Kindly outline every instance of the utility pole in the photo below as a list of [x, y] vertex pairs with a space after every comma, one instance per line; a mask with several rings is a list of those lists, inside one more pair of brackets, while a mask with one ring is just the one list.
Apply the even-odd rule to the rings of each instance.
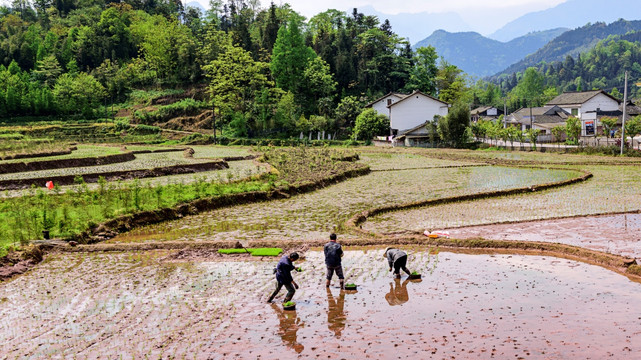
[[533, 130], [533, 124], [532, 107], [532, 102], [530, 101], [529, 111], [530, 113], [530, 130]]
[[216, 132], [215, 113], [215, 106], [213, 102], [212, 103], [212, 118], [213, 136], [213, 141], [214, 145], [217, 143], [216, 138]]
[[624, 92], [623, 108], [621, 136], [622, 136], [621, 141], [620, 155], [623, 155], [623, 151], [625, 142], [625, 123], [626, 117], [627, 89], [627, 85], [628, 73], [629, 72], [625, 71]]
[[504, 100], [504, 115], [503, 113], [504, 118], [504, 122], [503, 127], [506, 128], [507, 128], [507, 119], [506, 102], [506, 98], [502, 99]]

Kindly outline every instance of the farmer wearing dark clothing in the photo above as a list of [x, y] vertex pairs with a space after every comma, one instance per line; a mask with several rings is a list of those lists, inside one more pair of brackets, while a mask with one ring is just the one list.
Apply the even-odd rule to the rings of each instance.
[[344, 279], [343, 270], [342, 266], [341, 259], [343, 252], [341, 245], [336, 242], [337, 236], [333, 232], [330, 236], [330, 241], [324, 247], [325, 261], [327, 268], [326, 287], [329, 287], [333, 275], [335, 271], [339, 279], [341, 290], [344, 286]]
[[395, 277], [400, 278], [400, 269], [402, 269], [409, 275], [412, 273], [406, 268], [407, 260], [407, 255], [403, 250], [388, 247], [385, 251], [384, 256], [388, 260], [389, 266], [389, 271], [394, 270]]
[[298, 269], [294, 267], [292, 262], [297, 260], [299, 256], [295, 251], [288, 256], [284, 255], [279, 262], [275, 270], [277, 285], [276, 289], [269, 298], [267, 302], [271, 302], [281, 289], [284, 285], [288, 292], [283, 302], [284, 303], [290, 301], [295, 293], [295, 289], [298, 289], [298, 284], [292, 279], [291, 271]]

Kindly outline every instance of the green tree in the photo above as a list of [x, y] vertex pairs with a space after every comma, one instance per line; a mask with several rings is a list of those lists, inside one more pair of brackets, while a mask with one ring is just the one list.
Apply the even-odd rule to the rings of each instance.
[[406, 91], [410, 92], [414, 90], [418, 90], [424, 93], [432, 96], [436, 96], [437, 89], [436, 84], [436, 79], [438, 72], [436, 61], [438, 57], [436, 50], [432, 45], [427, 47], [422, 47], [417, 49], [413, 59], [414, 64], [409, 75], [409, 80], [405, 87]]
[[93, 116], [95, 111], [101, 104], [103, 99], [106, 94], [104, 87], [91, 75], [81, 72], [75, 77], [69, 74], [63, 74], [57, 79], [52, 92], [58, 108], [62, 113], [69, 114], [74, 114], [81, 113], [86, 116]]
[[626, 121], [625, 128], [625, 135], [631, 138], [631, 146], [634, 147], [634, 137], [640, 134], [641, 134], [641, 115], [631, 118], [630, 120]]
[[602, 117], [600, 120], [603, 126], [604, 134], [606, 137], [606, 144], [609, 145], [610, 132], [613, 130], [617, 123], [618, 119], [614, 117]]
[[301, 80], [304, 76], [305, 69], [309, 63], [316, 55], [312, 49], [305, 45], [304, 39], [300, 29], [300, 24], [298, 20], [292, 19], [278, 30], [278, 35], [273, 48], [270, 70], [277, 86], [285, 91], [289, 91], [293, 93], [300, 105], [302, 95], [306, 86]]
[[304, 69], [303, 76], [304, 82], [306, 86], [307, 109], [308, 113], [315, 112], [322, 115], [329, 115], [328, 109], [323, 109], [320, 105], [324, 103], [321, 99], [328, 99], [328, 103], [332, 104], [332, 100], [337, 84], [330, 71], [329, 66], [326, 62], [319, 57], [314, 57], [308, 61], [307, 67]]
[[203, 67], [210, 81], [209, 86], [209, 92], [214, 105], [220, 109], [222, 114], [230, 114], [238, 112], [244, 115], [250, 109], [258, 92], [265, 88], [273, 85], [267, 78], [268, 65], [265, 63], [254, 61], [250, 53], [239, 47], [231, 46], [227, 46], [225, 50], [217, 59], [212, 61], [207, 65]]
[[580, 137], [581, 131], [581, 121], [577, 117], [571, 116], [566, 121], [566, 127], [565, 131], [567, 135], [569, 143], [573, 144], [577, 144]]
[[442, 60], [437, 73], [436, 82], [439, 100], [452, 104], [458, 102], [469, 102], [465, 97], [468, 90], [465, 77], [462, 70], [444, 60]]
[[390, 122], [388, 118], [384, 115], [378, 114], [373, 108], [366, 108], [356, 119], [352, 137], [356, 140], [369, 140], [376, 136], [383, 136], [389, 134]]
[[533, 67], [529, 67], [525, 72], [523, 76], [519, 81], [515, 88], [510, 93], [510, 97], [513, 99], [518, 99], [525, 100], [530, 106], [540, 106], [542, 102], [545, 82], [543, 75], [539, 73], [537, 69]]
[[44, 84], [49, 88], [53, 87], [55, 82], [58, 77], [63, 72], [58, 61], [54, 55], [49, 55], [43, 59], [38, 61], [37, 68], [32, 71], [33, 76], [39, 81]]
[[555, 139], [555, 141], [559, 142], [559, 147], [560, 145], [560, 141], [562, 137], [565, 133], [566, 127], [562, 125], [559, 125], [552, 128], [551, 131]]
[[465, 103], [458, 102], [451, 108], [447, 116], [440, 118], [438, 122], [438, 132], [441, 139], [443, 141], [451, 146], [458, 147], [464, 146], [468, 141], [468, 126], [469, 128], [470, 114], [469, 108]]
[[344, 96], [340, 101], [336, 108], [335, 113], [336, 125], [340, 131], [351, 133], [351, 129], [354, 127], [356, 118], [362, 111], [362, 105], [355, 96]]
[[511, 143], [511, 149], [514, 150], [514, 146], [513, 144], [515, 140], [519, 140], [521, 143], [522, 141], [523, 134], [521, 130], [513, 126], [508, 126], [506, 129], [508, 133], [508, 137]]
[[526, 130], [526, 135], [531, 144], [533, 150], [536, 151], [537, 149], [536, 144], [540, 133], [540, 129], [535, 129], [531, 128], [531, 129]]

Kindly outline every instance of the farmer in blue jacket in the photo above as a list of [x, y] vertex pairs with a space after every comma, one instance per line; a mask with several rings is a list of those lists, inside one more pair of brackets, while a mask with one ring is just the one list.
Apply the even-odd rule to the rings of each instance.
[[299, 256], [295, 251], [289, 255], [284, 255], [280, 260], [275, 270], [277, 285], [276, 289], [266, 302], [270, 303], [279, 292], [284, 285], [288, 292], [282, 303], [285, 303], [291, 300], [295, 292], [295, 289], [298, 289], [298, 284], [292, 278], [291, 271], [295, 270], [300, 271], [299, 268], [294, 267], [293, 262], [299, 259]]

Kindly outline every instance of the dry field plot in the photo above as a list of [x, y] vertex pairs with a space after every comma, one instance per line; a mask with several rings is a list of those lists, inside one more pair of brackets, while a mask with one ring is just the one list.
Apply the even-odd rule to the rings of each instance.
[[164, 358], [215, 359], [344, 358], [430, 358], [607, 358], [630, 358], [641, 350], [641, 323], [635, 314], [641, 298], [641, 285], [600, 267], [549, 257], [514, 255], [470, 255], [442, 252], [436, 256], [416, 248], [410, 250], [409, 268], [423, 273], [421, 282], [395, 281], [389, 276], [380, 249], [347, 251], [344, 260], [347, 280], [359, 284], [358, 292], [341, 292], [334, 287], [328, 292], [323, 285], [324, 266], [321, 252], [311, 250], [300, 264], [305, 271], [294, 275], [301, 287], [295, 296], [297, 311], [285, 312], [277, 305], [264, 304], [264, 299], [275, 284], [271, 270], [276, 261], [229, 261], [177, 262], [168, 252], [154, 252], [52, 255], [34, 271], [0, 285], [0, 339], [3, 357], [28, 359], [53, 358]]
[[[563, 180], [579, 175], [576, 171], [479, 166], [473, 167], [418, 169], [373, 172], [368, 175], [353, 179], [307, 194], [296, 196], [289, 199], [225, 208], [182, 219], [141, 228], [118, 236], [110, 242], [164, 241], [168, 240], [191, 241], [214, 240], [264, 240], [301, 240], [324, 239], [330, 231], [342, 231], [339, 226], [354, 213], [374, 207], [392, 203], [402, 203], [442, 197], [518, 187]], [[407, 157], [392, 155], [396, 162], [402, 165]], [[422, 158], [426, 167], [433, 165], [432, 159]]]

